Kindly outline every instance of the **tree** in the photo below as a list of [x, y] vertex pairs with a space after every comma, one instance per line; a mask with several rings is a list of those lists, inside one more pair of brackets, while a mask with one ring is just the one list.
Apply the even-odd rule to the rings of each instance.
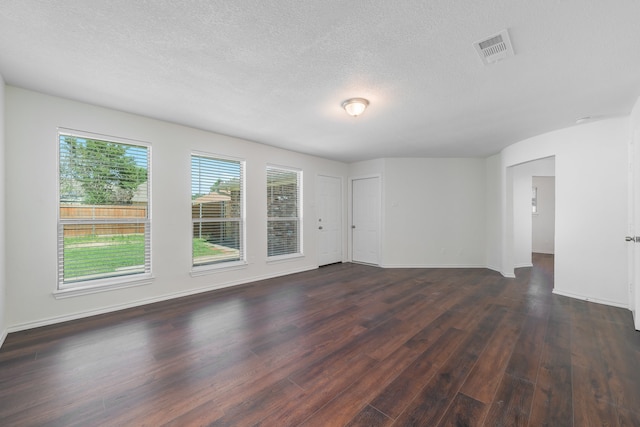
[[218, 178], [215, 182], [210, 188], [210, 192], [214, 192], [220, 194], [225, 194], [230, 195], [234, 190], [238, 191], [240, 187], [239, 179], [234, 177], [226, 180], [221, 179], [223, 178]]
[[60, 156], [61, 196], [67, 191], [75, 194], [75, 198], [81, 198], [85, 204], [130, 204], [137, 187], [147, 180], [147, 168], [138, 165], [133, 154], [137, 147], [93, 139], [83, 139], [67, 136], [61, 136]]

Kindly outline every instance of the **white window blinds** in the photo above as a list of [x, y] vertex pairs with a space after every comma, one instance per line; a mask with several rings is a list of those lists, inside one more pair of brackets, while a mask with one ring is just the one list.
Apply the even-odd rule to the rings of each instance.
[[135, 275], [151, 275], [150, 250], [150, 202], [149, 198], [150, 146], [124, 143], [107, 140], [95, 135], [59, 132], [59, 209], [58, 232], [58, 289], [65, 289], [83, 285], [88, 281]]
[[301, 208], [300, 204], [301, 186], [301, 172], [296, 170], [267, 166], [267, 211], [268, 257], [273, 257], [297, 254], [301, 253]]
[[244, 161], [227, 159], [196, 154], [192, 154], [191, 161], [191, 183], [192, 237], [192, 265], [195, 267], [244, 261], [244, 179]]

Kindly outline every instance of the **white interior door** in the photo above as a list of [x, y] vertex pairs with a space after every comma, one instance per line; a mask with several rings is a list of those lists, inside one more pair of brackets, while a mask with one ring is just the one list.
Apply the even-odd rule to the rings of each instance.
[[324, 176], [319, 175], [317, 181], [317, 209], [318, 215], [317, 222], [319, 245], [319, 258], [318, 262], [320, 266], [340, 262], [342, 261], [342, 188], [341, 179], [336, 177]]
[[630, 166], [629, 169], [629, 220], [627, 242], [628, 240], [629, 278], [629, 307], [633, 314], [635, 329], [640, 330], [640, 130], [636, 130], [630, 142], [629, 155]]
[[355, 179], [352, 182], [352, 261], [378, 265], [379, 261], [380, 221], [381, 200], [380, 191], [380, 180], [378, 177]]

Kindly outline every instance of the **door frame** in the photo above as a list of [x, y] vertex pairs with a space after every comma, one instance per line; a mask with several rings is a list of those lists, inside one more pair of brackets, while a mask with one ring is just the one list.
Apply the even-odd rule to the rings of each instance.
[[[503, 236], [502, 247], [503, 251], [502, 256], [502, 268], [500, 272], [504, 277], [511, 278], [515, 278], [515, 270], [516, 266], [515, 243], [515, 234], [514, 207], [517, 202], [514, 191], [514, 185], [516, 169], [520, 167], [526, 167], [526, 165], [540, 160], [554, 158], [554, 175], [541, 175], [555, 177], [555, 202], [556, 207], [554, 213], [554, 275], [558, 264], [557, 254], [555, 249], [557, 240], [557, 202], [558, 198], [557, 193], [557, 169], [556, 154], [551, 154], [553, 155], [537, 157], [518, 163], [513, 164], [505, 167], [504, 183], [506, 191], [505, 208], [504, 213]], [[529, 235], [531, 236], [533, 223], [529, 222]], [[531, 193], [530, 188], [527, 193], [530, 207]], [[532, 239], [530, 242], [529, 252], [532, 252]], [[532, 182], [533, 173], [530, 177]], [[529, 208], [528, 215], [531, 215]]]
[[[640, 129], [635, 129], [630, 137], [628, 148], [628, 215], [627, 236], [635, 236], [640, 235], [640, 187], [637, 183], [640, 178]], [[640, 243], [631, 241], [627, 243], [628, 269], [628, 307], [632, 314], [635, 329], [640, 331]]]
[[383, 174], [375, 173], [349, 177], [348, 184], [348, 219], [347, 223], [348, 229], [348, 261], [353, 263], [353, 234], [352, 230], [353, 222], [353, 181], [376, 178], [378, 179], [380, 203], [380, 209], [378, 221], [378, 263], [375, 265], [382, 266], [382, 245], [384, 233], [383, 231], [384, 217], [384, 195], [382, 175]]
[[[318, 226], [319, 210], [318, 191], [319, 187], [318, 183], [320, 178], [323, 177], [335, 179], [338, 179], [340, 184], [339, 203], [340, 220], [339, 229], [339, 235], [341, 258], [341, 262], [345, 262], [345, 257], [344, 226], [345, 222], [344, 197], [344, 177], [322, 173], [316, 173], [316, 199], [315, 203], [316, 207], [315, 211], [316, 213], [316, 227]], [[320, 240], [318, 237], [316, 246], [317, 248], [317, 257], [316, 262], [319, 267], [320, 265]]]

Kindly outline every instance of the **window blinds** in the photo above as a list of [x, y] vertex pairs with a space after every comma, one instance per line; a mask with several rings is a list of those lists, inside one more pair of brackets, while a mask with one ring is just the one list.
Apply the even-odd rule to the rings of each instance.
[[267, 171], [267, 214], [268, 218], [267, 229], [268, 256], [272, 257], [296, 254], [300, 253], [300, 242], [301, 238], [300, 225], [300, 181], [301, 171], [268, 166]]
[[243, 202], [244, 196], [243, 177], [244, 162], [242, 161], [193, 154], [191, 160], [191, 205], [193, 226], [192, 231], [192, 263], [194, 267], [244, 260], [244, 213]]
[[149, 146], [128, 144], [99, 139], [83, 135], [59, 133], [59, 209], [58, 232], [58, 289], [72, 288], [87, 281], [122, 276], [151, 273], [150, 253], [150, 211], [149, 194], [150, 150]]

